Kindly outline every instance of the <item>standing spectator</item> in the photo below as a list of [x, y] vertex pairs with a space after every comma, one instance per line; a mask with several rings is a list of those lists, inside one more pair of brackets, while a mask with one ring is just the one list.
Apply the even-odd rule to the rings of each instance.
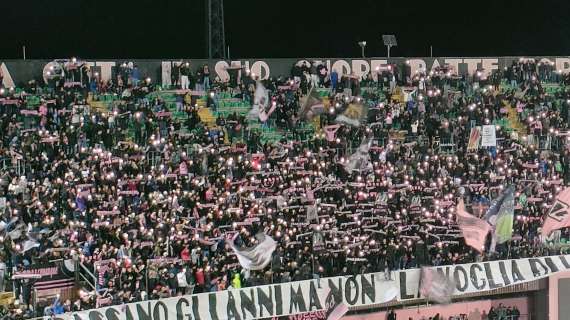
[[339, 79], [338, 71], [337, 73], [336, 69], [332, 69], [330, 76], [331, 85], [331, 89], [333, 93], [335, 93], [337, 92], [337, 88]]
[[184, 62], [186, 63], [183, 63], [180, 69], [181, 81], [181, 89], [184, 90], [188, 90], [190, 85], [191, 70], [189, 62]]
[[521, 313], [520, 315], [520, 311], [519, 311], [517, 306], [514, 306], [512, 312], [512, 320], [519, 320]]
[[489, 309], [488, 318], [490, 320], [498, 320], [498, 315], [494, 308], [495, 307], [491, 307], [490, 311]]
[[141, 76], [140, 72], [137, 65], [135, 64], [134, 63], [131, 74], [131, 79], [133, 87], [138, 87], [138, 86]]
[[203, 67], [202, 71], [203, 83], [203, 90], [207, 92], [208, 91], [210, 90], [210, 74], [209, 67], [206, 63]]
[[171, 67], [171, 84], [177, 89], [180, 83], [180, 76], [181, 66], [182, 62], [172, 62]]

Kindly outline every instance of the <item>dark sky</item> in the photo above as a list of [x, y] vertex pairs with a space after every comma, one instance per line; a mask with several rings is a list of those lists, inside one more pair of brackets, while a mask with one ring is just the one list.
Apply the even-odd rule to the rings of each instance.
[[[435, 56], [557, 55], [570, 55], [570, 1], [514, 0], [479, 1], [475, 0], [435, 1], [371, 0], [319, 1], [247, 0], [225, 0], [225, 18], [226, 40], [233, 58], [312, 57], [351, 57], [360, 55], [359, 40], [367, 40], [367, 56], [385, 56], [385, 49], [381, 41], [381, 34], [396, 34], [400, 46], [392, 49], [392, 56], [428, 56], [430, 43]], [[60, 58], [74, 56], [86, 58], [202, 58], [206, 56], [204, 0], [56, 0], [1, 0], [0, 5], [0, 58], [21, 58], [21, 45], [27, 45], [28, 58]]]

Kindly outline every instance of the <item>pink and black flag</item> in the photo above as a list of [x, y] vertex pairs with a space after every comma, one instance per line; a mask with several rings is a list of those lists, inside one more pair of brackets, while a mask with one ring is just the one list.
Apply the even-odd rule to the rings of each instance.
[[455, 282], [451, 279], [447, 277], [444, 273], [430, 268], [422, 268], [421, 272], [420, 283], [420, 292], [422, 296], [429, 300], [442, 304], [446, 304], [451, 302], [451, 298], [455, 289]]
[[566, 188], [556, 196], [556, 201], [551, 208], [547, 215], [542, 228], [542, 235], [548, 236], [552, 231], [566, 227], [570, 227], [570, 188]]
[[331, 291], [329, 291], [326, 300], [325, 304], [326, 316], [326, 320], [337, 320], [344, 316], [348, 311], [348, 307], [343, 301], [339, 301]]
[[476, 217], [470, 214], [466, 210], [465, 205], [462, 198], [457, 205], [457, 222], [465, 239], [466, 244], [472, 247], [476, 250], [480, 252], [484, 252], [485, 240], [487, 235], [491, 229], [491, 227], [488, 222], [482, 219]]

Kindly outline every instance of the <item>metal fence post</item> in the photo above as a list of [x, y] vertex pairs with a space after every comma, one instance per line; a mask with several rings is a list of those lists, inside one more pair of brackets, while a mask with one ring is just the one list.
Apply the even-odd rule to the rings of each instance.
[[145, 264], [145, 279], [147, 294], [150, 292], [148, 276], [148, 274], [149, 266], [148, 259]]

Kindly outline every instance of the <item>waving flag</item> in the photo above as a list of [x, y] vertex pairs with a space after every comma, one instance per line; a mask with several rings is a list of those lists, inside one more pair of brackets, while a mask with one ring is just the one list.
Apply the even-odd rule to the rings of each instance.
[[542, 229], [542, 235], [548, 236], [552, 231], [566, 227], [570, 227], [570, 188], [566, 188], [556, 197], [556, 201], [549, 211], [544, 222]]
[[484, 218], [490, 225], [494, 226], [494, 241], [500, 244], [512, 239], [512, 231], [514, 219], [514, 187], [510, 186], [497, 198], [492, 201], [491, 205]]
[[498, 197], [492, 201], [490, 206], [484, 217], [484, 219], [488, 221], [491, 225], [496, 225], [496, 221], [500, 212], [500, 210], [504, 203], [508, 195], [514, 193], [514, 187], [510, 186]]
[[265, 109], [269, 103], [269, 98], [268, 93], [266, 89], [261, 82], [262, 81], [257, 81], [256, 88], [254, 95], [254, 102], [253, 106], [248, 115], [251, 120], [259, 118], [261, 116], [260, 111]]
[[498, 244], [511, 240], [513, 232], [514, 214], [514, 186], [507, 189], [506, 193], [499, 210], [496, 221], [495, 226], [495, 234]]
[[323, 113], [325, 108], [324, 104], [317, 92], [313, 87], [305, 98], [301, 110], [301, 116], [311, 121], [314, 117]]
[[445, 276], [443, 272], [439, 272], [435, 269], [426, 268], [422, 268], [421, 272], [420, 281], [420, 292], [422, 296], [431, 301], [443, 304], [449, 303], [451, 302], [451, 298], [455, 289], [455, 282], [451, 279]]
[[348, 311], [348, 306], [343, 302], [335, 299], [335, 295], [332, 294], [332, 290], [328, 289], [330, 290], [325, 301], [326, 311], [326, 320], [337, 320], [344, 316]]
[[477, 217], [481, 217], [484, 216], [489, 209], [490, 205], [488, 200], [486, 199], [479, 199], [478, 201], [472, 200], [472, 204], [471, 206], [473, 214], [477, 216]]
[[372, 164], [370, 158], [369, 152], [371, 144], [371, 140], [363, 141], [363, 142], [356, 151], [350, 157], [345, 167], [347, 171], [352, 172], [353, 170], [362, 171], [372, 170]]
[[259, 240], [259, 243], [253, 247], [247, 248], [236, 248], [234, 241], [238, 234], [228, 242], [236, 255], [241, 266], [246, 269], [251, 270], [262, 270], [270, 263], [272, 255], [276, 248], [276, 241], [270, 237], [263, 234], [259, 234], [255, 237]]
[[259, 119], [261, 122], [265, 122], [275, 110], [276, 108], [276, 103], [272, 103], [272, 104], [269, 110], [265, 111], [267, 110], [265, 108], [260, 110], [259, 113]]
[[476, 250], [480, 252], [484, 251], [485, 241], [486, 237], [490, 230], [491, 230], [491, 226], [484, 220], [478, 218], [468, 213], [465, 208], [465, 204], [461, 198], [457, 206], [457, 222], [465, 239], [466, 244], [472, 247]]
[[471, 128], [468, 144], [467, 149], [469, 151], [476, 150], [478, 149], [481, 136], [481, 127], [478, 126], [476, 127]]
[[352, 104], [351, 102], [343, 113], [336, 117], [335, 122], [351, 126], [357, 127], [366, 119], [368, 112], [368, 107], [364, 104], [360, 102], [353, 102]]
[[33, 239], [29, 239], [24, 242], [22, 246], [22, 251], [23, 253], [27, 251], [40, 246], [39, 242]]

